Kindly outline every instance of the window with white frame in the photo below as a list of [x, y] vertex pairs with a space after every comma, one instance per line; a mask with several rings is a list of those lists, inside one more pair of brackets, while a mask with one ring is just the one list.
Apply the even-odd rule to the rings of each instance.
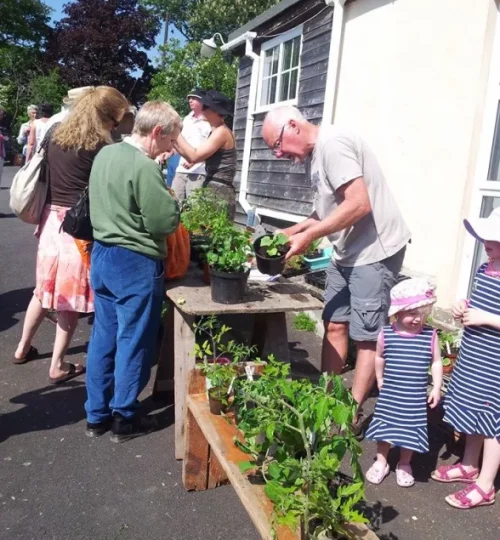
[[293, 104], [297, 98], [300, 66], [300, 58], [302, 39], [302, 27], [298, 27], [262, 45], [260, 93], [258, 104], [258, 109], [266, 109], [278, 104], [288, 103]]

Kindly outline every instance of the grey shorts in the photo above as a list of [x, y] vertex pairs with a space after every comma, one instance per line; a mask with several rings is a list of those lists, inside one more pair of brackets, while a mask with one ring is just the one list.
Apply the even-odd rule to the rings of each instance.
[[397, 282], [403, 263], [406, 247], [393, 256], [376, 263], [354, 267], [343, 267], [332, 261], [326, 272], [326, 286], [324, 296], [325, 307], [323, 313], [323, 320], [327, 322], [349, 322], [349, 336], [356, 341], [376, 341], [380, 330], [386, 323], [388, 310], [390, 305], [390, 291]]

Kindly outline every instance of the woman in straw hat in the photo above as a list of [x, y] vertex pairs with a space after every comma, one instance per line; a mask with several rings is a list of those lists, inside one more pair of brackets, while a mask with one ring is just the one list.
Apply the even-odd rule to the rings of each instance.
[[[427, 401], [433, 409], [439, 403], [442, 380], [442, 366], [440, 349], [435, 329], [424, 324], [436, 299], [434, 289], [425, 279], [409, 279], [398, 284], [391, 290], [391, 303], [389, 315], [395, 318], [394, 323], [383, 328], [378, 338], [376, 352], [376, 377], [380, 394], [372, 421], [366, 435], [367, 438], [377, 441], [377, 458], [366, 474], [367, 481], [379, 485], [389, 473], [387, 458], [391, 446], [400, 447], [400, 458], [396, 471], [397, 484], [401, 487], [410, 487], [415, 483], [410, 463], [413, 452], [429, 452], [427, 428]], [[431, 367], [434, 388], [427, 399], [427, 383], [429, 366]]]
[[84, 373], [84, 367], [66, 362], [64, 358], [77, 324], [80, 313], [89, 313], [94, 311], [93, 296], [90, 286], [88, 256], [90, 246], [84, 241], [76, 239], [62, 231], [61, 226], [67, 210], [77, 203], [83, 191], [87, 188], [94, 158], [103, 147], [112, 142], [111, 132], [118, 124], [129, 105], [127, 99], [118, 91], [113, 88], [104, 86], [92, 89], [82, 95], [74, 105], [68, 118], [55, 129], [47, 150], [47, 164], [50, 181], [47, 201], [37, 233], [39, 239], [36, 269], [36, 287], [26, 313], [22, 336], [14, 355], [14, 364], [23, 364], [37, 357], [37, 351], [32, 345], [32, 341], [47, 311], [54, 310], [58, 312], [57, 329], [49, 372], [49, 381], [57, 385]]
[[[500, 467], [500, 208], [496, 208], [488, 218], [465, 220], [464, 224], [469, 233], [484, 245], [488, 261], [480, 266], [475, 276], [470, 299], [458, 301], [453, 310], [454, 317], [465, 326], [457, 364], [454, 370], [444, 405], [446, 413], [444, 419], [452, 425], [455, 430], [466, 434], [466, 444], [462, 461], [452, 465], [441, 466], [432, 473], [432, 479], [442, 483], [461, 482], [469, 484], [466, 488], [445, 498], [446, 502], [457, 509], [466, 509], [493, 504], [495, 500], [494, 482]], [[484, 451], [480, 470], [479, 460], [482, 447]]]

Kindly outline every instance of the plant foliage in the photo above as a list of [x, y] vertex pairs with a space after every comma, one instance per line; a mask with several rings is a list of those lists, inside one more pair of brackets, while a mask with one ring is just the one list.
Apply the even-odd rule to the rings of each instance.
[[311, 318], [307, 313], [302, 313], [296, 314], [294, 321], [294, 328], [301, 331], [312, 332], [316, 331], [316, 325], [317, 325], [316, 321]]
[[[327, 537], [336, 534], [345, 534], [345, 524], [349, 522], [366, 522], [365, 517], [354, 507], [364, 497], [364, 482], [359, 460], [361, 448], [351, 432], [351, 424], [357, 407], [351, 393], [343, 386], [341, 377], [323, 375], [318, 386], [308, 380], [289, 380], [289, 365], [270, 358], [262, 377], [255, 381], [242, 383], [235, 398], [238, 414], [238, 426], [244, 434], [245, 443], [235, 441], [250, 457], [250, 461], [239, 464], [242, 470], [255, 470], [261, 474], [266, 483], [265, 491], [275, 506], [275, 525], [287, 525], [293, 529], [302, 526], [305, 539]], [[352, 479], [348, 480], [340, 474], [340, 464], [349, 455]]]
[[181, 220], [186, 230], [192, 234], [203, 234], [212, 229], [214, 223], [223, 220], [229, 222], [228, 207], [227, 202], [217, 196], [213, 190], [209, 188], [198, 188], [185, 200], [181, 210]]
[[252, 254], [251, 241], [251, 233], [247, 231], [241, 231], [237, 229], [227, 220], [221, 219], [212, 224], [206, 255], [207, 261], [210, 267], [222, 272], [233, 272], [238, 273], [245, 272], [250, 268], [249, 258]]
[[279, 233], [273, 236], [269, 235], [264, 236], [260, 241], [260, 247], [266, 247], [266, 252], [269, 257], [278, 257], [286, 252], [286, 248], [289, 243], [289, 239], [284, 233]]

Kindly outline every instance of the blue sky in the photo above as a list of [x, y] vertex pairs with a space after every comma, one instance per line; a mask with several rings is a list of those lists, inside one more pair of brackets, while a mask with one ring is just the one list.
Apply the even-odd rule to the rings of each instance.
[[[43, 0], [45, 4], [46, 4], [53, 9], [51, 16], [53, 22], [59, 20], [62, 16], [62, 11], [63, 7], [66, 3], [70, 3], [69, 0]], [[170, 26], [169, 33], [169, 37], [175, 37], [179, 39], [184, 40], [183, 36]], [[164, 26], [162, 28], [158, 35], [156, 39], [157, 45], [161, 44], [163, 40]], [[148, 52], [149, 57], [152, 59], [159, 57], [159, 53], [157, 49], [155, 49]]]

